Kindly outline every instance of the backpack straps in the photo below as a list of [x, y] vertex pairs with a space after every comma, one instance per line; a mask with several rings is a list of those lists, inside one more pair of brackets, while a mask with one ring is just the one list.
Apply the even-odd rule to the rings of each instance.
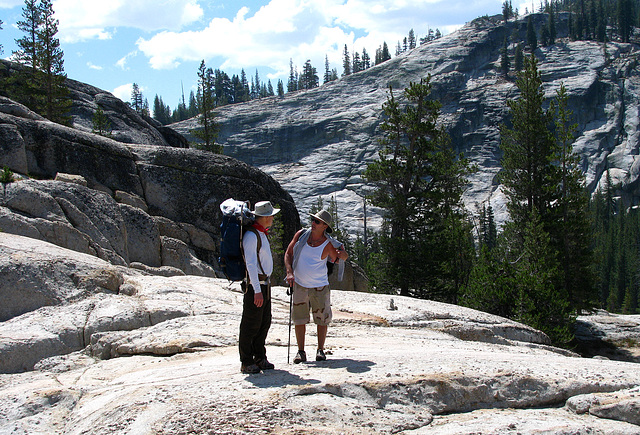
[[[255, 234], [255, 235], [257, 239], [257, 249], [256, 251], [258, 264], [262, 273], [263, 276], [266, 276], [260, 260], [260, 252], [262, 245], [261, 237], [258, 230], [252, 226], [246, 226], [244, 231], [249, 231]], [[245, 275], [248, 279], [248, 272], [245, 268]], [[244, 250], [243, 252], [243, 258], [244, 256]], [[245, 259], [245, 263], [246, 265], [246, 261]]]

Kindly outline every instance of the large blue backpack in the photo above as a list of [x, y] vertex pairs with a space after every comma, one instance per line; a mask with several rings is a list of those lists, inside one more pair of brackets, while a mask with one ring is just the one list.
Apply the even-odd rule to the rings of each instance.
[[[231, 281], [239, 281], [244, 279], [246, 275], [246, 268], [242, 246], [242, 239], [246, 231], [255, 231], [251, 226], [255, 218], [251, 212], [249, 203], [245, 201], [238, 201], [231, 198], [224, 201], [220, 206], [223, 215], [220, 227], [221, 240], [220, 251], [219, 264], [226, 277]], [[261, 247], [261, 238], [257, 237], [258, 243], [257, 250], [260, 251]]]

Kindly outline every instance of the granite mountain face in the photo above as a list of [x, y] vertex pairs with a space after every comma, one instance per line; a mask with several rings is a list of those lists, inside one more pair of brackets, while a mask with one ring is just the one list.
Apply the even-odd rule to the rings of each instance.
[[[218, 119], [222, 127], [219, 142], [223, 144], [225, 153], [258, 167], [274, 177], [290, 193], [303, 214], [320, 197], [336, 196], [343, 222], [350, 231], [362, 233], [363, 208], [362, 199], [368, 188], [360, 176], [368, 162], [376, 158], [381, 135], [382, 105], [386, 100], [391, 85], [397, 98], [409, 84], [430, 74], [433, 87], [432, 96], [442, 103], [441, 119], [452, 139], [451, 144], [480, 168], [472, 177], [464, 199], [467, 206], [474, 214], [482, 204], [491, 203], [498, 223], [507, 219], [505, 201], [498, 178], [501, 157], [499, 126], [508, 120], [507, 100], [518, 97], [513, 71], [505, 78], [500, 71], [500, 51], [507, 36], [512, 63], [516, 43], [526, 41], [526, 20], [504, 22], [500, 16], [478, 18], [454, 33], [411, 50], [384, 63], [311, 90], [286, 94], [283, 98], [271, 97], [219, 108]], [[578, 126], [574, 149], [580, 156], [588, 187], [591, 192], [604, 182], [605, 172], [609, 168], [613, 183], [622, 183], [618, 193], [630, 204], [637, 204], [640, 198], [638, 187], [638, 115], [640, 108], [640, 69], [637, 61], [638, 45], [612, 42], [603, 44], [592, 41], [573, 41], [567, 38], [568, 14], [559, 14], [557, 18], [558, 39], [555, 45], [535, 50], [546, 99], [551, 100], [562, 83], [567, 88], [570, 109]], [[171, 126], [184, 135], [197, 126], [195, 118]], [[548, 19], [546, 14], [532, 14], [532, 19], [539, 31]], [[380, 224], [379, 210], [371, 210], [370, 225]]]

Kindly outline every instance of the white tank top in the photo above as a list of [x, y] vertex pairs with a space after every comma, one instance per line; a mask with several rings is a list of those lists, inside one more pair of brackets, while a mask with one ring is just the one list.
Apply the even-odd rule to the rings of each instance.
[[317, 247], [311, 247], [307, 242], [303, 247], [294, 272], [294, 276], [296, 283], [303, 287], [312, 288], [322, 287], [329, 284], [328, 280], [327, 259], [322, 259], [322, 255], [325, 247], [329, 242], [327, 239], [324, 243]]

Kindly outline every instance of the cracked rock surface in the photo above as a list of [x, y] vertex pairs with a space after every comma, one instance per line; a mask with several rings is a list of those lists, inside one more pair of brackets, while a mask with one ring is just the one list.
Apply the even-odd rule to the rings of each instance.
[[[267, 355], [277, 368], [257, 375], [241, 375], [237, 346], [242, 296], [238, 284], [207, 277], [149, 275], [140, 270], [111, 266], [100, 259], [60, 248], [41, 241], [2, 234], [4, 255], [11, 257], [17, 271], [24, 252], [41, 253], [43, 262], [60, 263], [59, 274], [82, 275], [83, 296], [59, 300], [0, 323], [0, 364], [6, 364], [5, 355], [38, 354], [37, 362], [17, 373], [4, 367], [0, 376], [0, 434], [205, 434], [267, 434], [458, 433], [640, 434], [640, 364], [601, 358], [587, 358], [550, 346], [544, 334], [509, 320], [458, 306], [394, 296], [370, 294], [342, 291], [332, 291], [334, 318], [327, 339], [327, 361], [287, 364], [295, 352], [295, 338], [288, 353], [288, 298], [285, 287], [273, 288], [273, 324], [267, 340]], [[132, 291], [123, 292], [90, 287], [93, 270], [113, 270]], [[315, 328], [307, 329], [307, 353], [312, 356], [316, 346]], [[48, 338], [59, 346], [45, 347]], [[64, 268], [70, 264], [78, 265], [72, 272]], [[80, 333], [82, 339], [63, 341]], [[63, 295], [78, 294], [69, 287]], [[52, 292], [53, 284], [41, 284]]]

